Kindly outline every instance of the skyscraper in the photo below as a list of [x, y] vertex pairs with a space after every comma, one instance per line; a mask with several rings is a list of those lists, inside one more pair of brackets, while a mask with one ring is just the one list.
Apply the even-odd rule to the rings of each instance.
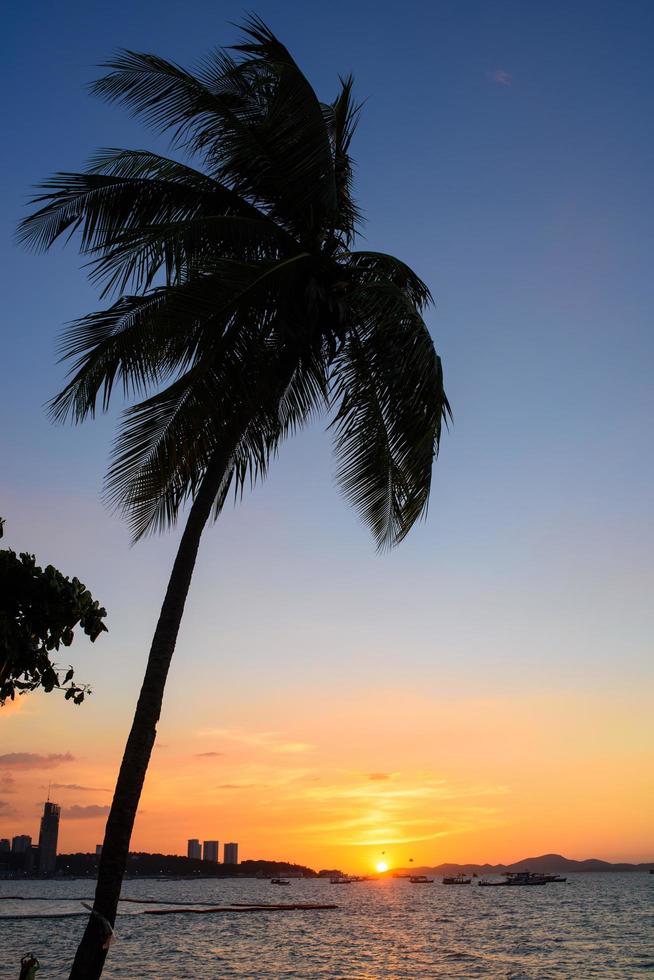
[[12, 853], [17, 854], [24, 854], [29, 850], [32, 844], [32, 838], [28, 835], [18, 835], [13, 837], [12, 842]]
[[218, 863], [219, 857], [219, 840], [210, 840], [204, 841], [203, 848], [203, 860]]
[[223, 864], [235, 865], [238, 864], [238, 843], [231, 842], [224, 844], [224, 857]]
[[201, 847], [199, 839], [188, 839], [187, 848], [187, 854], [188, 858], [193, 859], [201, 859], [202, 854]]
[[38, 849], [39, 853], [39, 869], [41, 873], [50, 874], [54, 873], [56, 866], [57, 845], [60, 814], [60, 806], [49, 801], [44, 804], [44, 810], [41, 820]]

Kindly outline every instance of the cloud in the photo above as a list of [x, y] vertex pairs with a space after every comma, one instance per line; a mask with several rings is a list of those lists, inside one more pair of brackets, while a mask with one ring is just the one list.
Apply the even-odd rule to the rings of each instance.
[[47, 769], [54, 768], [62, 764], [74, 761], [74, 756], [70, 753], [53, 753], [46, 755], [36, 753], [17, 752], [0, 755], [0, 768], [19, 770]]
[[390, 779], [392, 774], [383, 772], [377, 772], [373, 773], [370, 773], [368, 777], [370, 781], [382, 781]]
[[487, 74], [490, 81], [496, 84], [507, 87], [511, 86], [513, 82], [513, 77], [511, 73], [502, 69], [497, 69]]
[[0, 812], [5, 811], [9, 809], [9, 805], [8, 801], [0, 800]]
[[212, 751], [207, 751], [209, 752], [196, 753], [196, 758], [204, 758], [221, 757], [226, 754], [222, 752]]
[[238, 730], [222, 729], [212, 729], [212, 730], [199, 733], [204, 736], [219, 737], [248, 746], [261, 748], [278, 753], [287, 754], [308, 752], [314, 748], [313, 744], [304, 742], [284, 740], [285, 733], [278, 731], [255, 732], [249, 733]]
[[224, 783], [216, 786], [216, 789], [223, 790], [237, 790], [254, 788], [256, 786], [260, 789], [264, 787], [265, 784], [260, 784], [258, 787], [257, 784], [251, 783], [242, 784]]
[[110, 808], [108, 805], [73, 805], [62, 810], [62, 817], [66, 819], [78, 820], [81, 819], [95, 819], [108, 815]]
[[9, 773], [5, 773], [0, 778], [0, 789], [6, 793], [12, 793], [16, 792], [16, 781], [14, 776]]
[[111, 790], [106, 788], [90, 787], [77, 784], [63, 784], [54, 782], [49, 784], [51, 789], [71, 790], [85, 792], [111, 792]]

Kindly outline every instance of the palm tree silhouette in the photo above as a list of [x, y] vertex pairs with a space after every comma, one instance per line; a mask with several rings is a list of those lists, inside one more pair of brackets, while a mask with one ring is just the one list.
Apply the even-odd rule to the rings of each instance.
[[352, 100], [352, 77], [342, 78], [336, 100], [323, 104], [289, 53], [259, 18], [246, 20], [242, 44], [210, 55], [194, 74], [157, 56], [125, 51], [104, 66], [109, 71], [92, 86], [98, 96], [121, 102], [186, 151], [186, 164], [143, 150], [107, 150], [98, 154], [84, 173], [59, 173], [41, 186], [36, 209], [20, 226], [23, 241], [45, 250], [65, 233], [79, 232], [92, 277], [116, 302], [75, 322], [63, 335], [62, 352], [72, 363], [71, 379], [50, 406], [54, 419], [81, 421], [107, 407], [117, 389], [132, 405], [125, 411], [106, 479], [106, 498], [126, 515], [135, 538], [173, 526], [187, 503], [190, 507], [158, 621], [105, 832], [94, 906], [70, 974], [71, 980], [94, 980], [102, 974], [110, 926], [114, 923], [134, 820], [156, 733], [165, 685], [203, 528], [220, 513], [229, 489], [241, 490], [246, 481], [263, 477], [281, 441], [320, 411], [330, 416], [341, 487], [383, 549], [401, 541], [426, 508], [442, 424], [449, 414], [440, 361], [421, 314], [431, 298], [425, 283], [393, 255], [352, 249], [360, 218], [352, 193], [353, 173], [349, 150], [360, 109]]

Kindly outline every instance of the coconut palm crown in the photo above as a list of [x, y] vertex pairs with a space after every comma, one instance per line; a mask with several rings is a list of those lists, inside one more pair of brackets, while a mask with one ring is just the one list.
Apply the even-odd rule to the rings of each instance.
[[112, 304], [75, 322], [62, 337], [62, 355], [73, 364], [68, 384], [50, 405], [55, 418], [80, 421], [107, 407], [115, 391], [133, 403], [124, 414], [106, 484], [107, 498], [127, 514], [135, 538], [174, 523], [186, 501], [194, 498], [212, 460], [221, 457], [221, 477], [212, 508], [217, 515], [229, 489], [264, 474], [281, 440], [320, 410], [331, 416], [340, 485], [382, 548], [399, 542], [426, 508], [442, 424], [449, 414], [440, 361], [422, 315], [431, 298], [428, 288], [408, 266], [392, 255], [353, 249], [361, 217], [353, 197], [353, 167], [349, 152], [360, 109], [354, 102], [352, 77], [342, 78], [335, 101], [322, 103], [287, 50], [257, 17], [245, 22], [243, 43], [209, 55], [194, 73], [156, 56], [126, 51], [113, 58], [92, 91], [108, 100], [121, 102], [184, 150], [184, 163], [144, 150], [106, 150], [98, 153], [84, 173], [59, 173], [41, 186], [36, 209], [20, 226], [23, 241], [45, 250], [63, 235], [80, 232], [80, 251], [89, 258], [90, 275]]

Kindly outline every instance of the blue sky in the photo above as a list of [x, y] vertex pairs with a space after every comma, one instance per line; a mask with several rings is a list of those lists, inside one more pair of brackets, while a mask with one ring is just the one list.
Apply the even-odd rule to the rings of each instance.
[[[270, 479], [206, 534], [172, 681], [203, 677], [227, 711], [260, 687], [336, 699], [344, 692], [405, 687], [442, 699], [528, 690], [597, 692], [598, 696], [637, 697], [651, 675], [652, 434], [653, 284], [651, 265], [653, 138], [651, 125], [653, 4], [642, 2], [497, 2], [309, 3], [261, 1], [255, 8], [293, 52], [321, 96], [333, 95], [337, 73], [355, 72], [357, 95], [367, 100], [354, 148], [367, 246], [399, 254], [430, 284], [437, 302], [427, 318], [443, 360], [455, 424], [443, 441], [428, 518], [397, 552], [380, 557], [335, 489], [328, 441], [318, 425], [284, 448]], [[98, 146], [161, 146], [122, 110], [91, 99], [84, 88], [118, 46], [155, 52], [189, 65], [212, 47], [234, 41], [244, 8], [234, 3], [25, 3], [8, 10], [4, 26], [7, 149], [3, 185], [4, 326], [0, 369], [2, 512], [8, 522], [7, 541], [84, 578], [110, 610], [111, 634], [85, 656], [78, 672], [95, 683], [97, 708], [128, 716], [149, 639], [175, 544], [174, 534], [130, 548], [126, 528], [101, 507], [99, 492], [114, 423], [110, 417], [76, 430], [51, 426], [41, 407], [63, 382], [54, 346], [61, 324], [95, 307], [73, 246], [37, 257], [20, 250], [11, 237], [33, 183], [59, 169], [75, 170]], [[187, 717], [173, 702], [166, 718]]]

